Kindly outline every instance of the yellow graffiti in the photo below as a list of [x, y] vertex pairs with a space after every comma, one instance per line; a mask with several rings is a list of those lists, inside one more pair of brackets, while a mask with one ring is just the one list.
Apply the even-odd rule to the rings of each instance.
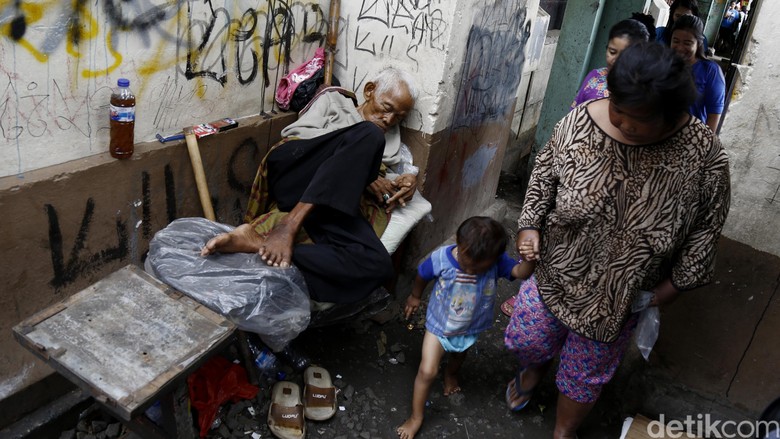
[[115, 50], [114, 50], [112, 42], [112, 33], [108, 32], [106, 35], [106, 46], [109, 51], [114, 59], [114, 63], [110, 66], [105, 69], [99, 70], [92, 70], [86, 69], [82, 71], [82, 76], [86, 78], [91, 78], [106, 75], [110, 73], [120, 66], [123, 58], [121, 54]]
[[[44, 9], [45, 5], [25, 3], [21, 7], [22, 12], [24, 12], [25, 20], [27, 25], [37, 22], [43, 17]], [[22, 38], [16, 42], [18, 44], [29, 52], [37, 60], [43, 63], [48, 61], [48, 54], [42, 52], [35, 47], [31, 42], [24, 38]], [[10, 22], [2, 27], [2, 33], [5, 35], [11, 35], [11, 26]], [[10, 5], [11, 0], [0, 3], [0, 10], [3, 10]]]
[[[75, 88], [81, 78], [91, 79], [109, 75], [119, 69], [123, 62], [123, 54], [116, 44], [123, 30], [114, 30], [106, 23], [99, 22], [100, 13], [90, 8], [89, 4], [99, 5], [99, 1], [87, 3], [80, 0], [42, 0], [18, 2], [14, 0], [0, 0], [0, 10], [6, 16], [23, 15], [29, 32], [13, 42], [40, 63], [49, 63], [54, 49], [50, 44], [55, 41], [50, 38], [41, 43], [36, 40], [46, 31], [50, 35], [62, 36], [64, 49], [68, 57], [89, 62], [75, 63], [77, 74], [70, 76]], [[202, 50], [190, 48], [176, 52], [176, 56], [171, 57], [170, 40], [162, 39], [154, 42], [144, 53], [142, 59], [133, 58], [137, 65], [135, 73], [141, 77], [139, 95], [153, 83], [153, 78], [163, 72], [174, 70], [191, 55], [194, 65], [209, 61], [215, 50], [222, 50], [224, 72], [241, 69], [241, 62], [235, 55], [241, 50], [251, 49], [260, 57], [263, 51], [270, 51], [267, 61], [271, 61], [271, 69], [279, 68], [285, 55], [289, 55], [290, 48], [277, 43], [264, 47], [261, 26], [272, 26], [269, 38], [276, 42], [283, 40], [282, 31], [290, 18], [272, 9], [269, 1], [260, 1], [253, 13], [254, 19], [235, 2], [224, 2], [225, 9], [232, 12], [228, 17], [227, 26], [211, 37], [209, 48]], [[166, 27], [171, 35], [179, 34], [181, 23], [187, 23], [190, 18], [188, 8], [178, 8], [174, 17], [167, 17], [165, 22], [157, 25]], [[198, 98], [205, 98], [209, 78], [197, 75], [191, 79]], [[95, 48], [105, 43], [106, 67], [94, 63]], [[254, 36], [246, 43], [232, 38], [248, 29], [251, 24], [254, 28]], [[0, 30], [7, 39], [12, 35], [11, 21], [0, 25]], [[56, 29], [52, 30], [51, 23], [44, 22], [49, 15], [56, 16]], [[301, 43], [302, 34], [295, 34], [291, 45], [296, 46]], [[317, 3], [310, 0], [303, 0], [302, 6]]]

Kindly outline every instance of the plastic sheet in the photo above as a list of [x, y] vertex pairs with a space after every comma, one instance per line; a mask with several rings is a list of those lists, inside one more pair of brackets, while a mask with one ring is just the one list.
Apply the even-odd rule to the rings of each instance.
[[207, 241], [218, 234], [231, 231], [233, 227], [200, 218], [184, 218], [176, 220], [158, 232], [150, 242], [150, 247], [146, 270], [162, 281], [211, 309], [227, 317], [243, 330], [257, 333], [266, 345], [275, 351], [281, 350], [307, 327], [310, 321], [310, 305], [308, 293], [303, 276], [297, 268], [268, 267], [256, 253], [219, 254], [202, 257], [200, 251]]
[[636, 345], [647, 362], [648, 362], [650, 353], [658, 337], [660, 328], [660, 316], [658, 306], [649, 306], [654, 294], [653, 292], [641, 290], [632, 305], [632, 313], [640, 312], [639, 319], [634, 333]]

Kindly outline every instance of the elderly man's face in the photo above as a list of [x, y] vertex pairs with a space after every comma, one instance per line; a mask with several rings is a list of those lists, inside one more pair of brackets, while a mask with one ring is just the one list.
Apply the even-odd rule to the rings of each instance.
[[401, 122], [414, 105], [414, 101], [405, 85], [397, 88], [392, 88], [380, 93], [376, 93], [376, 84], [372, 82], [368, 82], [364, 88], [364, 93], [365, 101], [358, 109], [364, 120], [369, 121], [373, 123], [385, 131]]

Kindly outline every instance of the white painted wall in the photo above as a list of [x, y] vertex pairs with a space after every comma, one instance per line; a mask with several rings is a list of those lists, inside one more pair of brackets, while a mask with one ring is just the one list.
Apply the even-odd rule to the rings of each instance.
[[[24, 1], [18, 10], [11, 1], [0, 7], [0, 24], [17, 30], [16, 34], [4, 33], [0, 41], [0, 176], [17, 175], [23, 179], [24, 172], [108, 151], [108, 102], [112, 87], [121, 76], [129, 79], [137, 98], [136, 142], [152, 141], [157, 133], [171, 134], [186, 126], [226, 117], [238, 118], [274, 110], [273, 98], [279, 78], [286, 72], [286, 64], [293, 68], [309, 59], [327, 31], [328, 0], [285, 2], [278, 0], [212, 0], [202, 1], [146, 0], [85, 2], [82, 10], [73, 10], [75, 2]], [[458, 0], [462, 7], [453, 7], [449, 0], [342, 1], [340, 37], [335, 71], [345, 87], [359, 89], [383, 65], [395, 65], [415, 75], [422, 92], [416, 111], [405, 123], [410, 127], [432, 133], [437, 119], [437, 106], [448, 107], [452, 97], [439, 101], [446, 56], [460, 56], [448, 53], [453, 28], [457, 29], [469, 2]], [[71, 23], [84, 23], [77, 38], [71, 31]], [[289, 49], [285, 43], [285, 35], [289, 35]], [[456, 37], [465, 41], [465, 32]]]
[[762, 1], [756, 15], [755, 24], [740, 77], [742, 84], [738, 84], [719, 136], [730, 155], [732, 191], [731, 209], [724, 230], [726, 236], [772, 254], [780, 255], [780, 141], [780, 102], [777, 91], [780, 87], [780, 31], [773, 18], [780, 14], [780, 2]]
[[[13, 2], [3, 2], [0, 19], [4, 29], [18, 29], [15, 35], [4, 32], [0, 42], [0, 176], [12, 175], [106, 151], [109, 137], [107, 107], [111, 89], [120, 77], [128, 78], [137, 97], [136, 142], [153, 140], [156, 132], [171, 133], [189, 125], [225, 117], [238, 117], [270, 111], [274, 90], [280, 74], [279, 59], [294, 66], [309, 58], [319, 43], [317, 36], [326, 29], [326, 17], [315, 1], [284, 2], [271, 0], [194, 1], [150, 0], [84, 2], [25, 0], [17, 10]], [[289, 49], [284, 47], [285, 35], [289, 35]], [[72, 9], [78, 3], [84, 3], [81, 10]], [[263, 85], [264, 79], [272, 85], [266, 89]]]
[[[428, 133], [435, 132], [437, 122], [440, 118], [437, 109], [445, 61], [452, 46], [450, 39], [454, 29], [458, 28], [463, 15], [462, 7], [454, 7], [451, 0], [412, 1], [408, 0], [365, 0], [361, 1], [342, 1], [340, 31], [337, 49], [335, 73], [344, 87], [355, 90], [362, 102], [362, 87], [371, 79], [371, 75], [383, 66], [390, 65], [407, 71], [415, 77], [420, 94], [415, 109], [407, 118], [404, 124], [408, 127]], [[467, 3], [462, 0], [457, 3]]]

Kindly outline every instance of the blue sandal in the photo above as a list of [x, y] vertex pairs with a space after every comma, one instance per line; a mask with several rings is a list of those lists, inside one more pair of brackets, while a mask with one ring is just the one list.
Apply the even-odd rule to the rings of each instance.
[[515, 391], [518, 397], [529, 396], [529, 398], [523, 402], [513, 407], [511, 403], [510, 393], [512, 384], [508, 382], [505, 394], [505, 401], [509, 409], [514, 412], [518, 412], [526, 407], [530, 401], [530, 397], [533, 393], [533, 389], [527, 390], [522, 390], [522, 375], [525, 369], [521, 369], [517, 371], [517, 375], [514, 380]]

